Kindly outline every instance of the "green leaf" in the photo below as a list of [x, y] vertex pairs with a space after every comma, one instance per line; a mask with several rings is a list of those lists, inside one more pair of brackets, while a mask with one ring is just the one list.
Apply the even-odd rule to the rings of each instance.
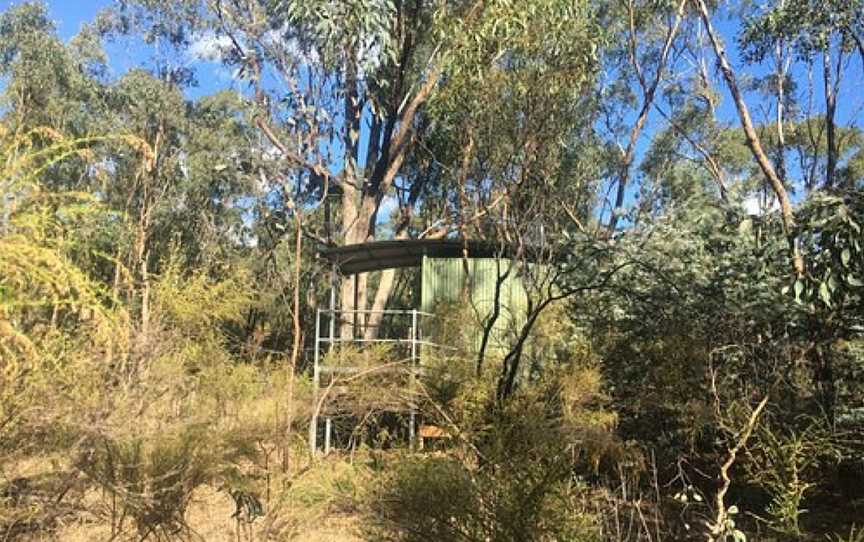
[[804, 285], [802, 281], [799, 279], [795, 281], [794, 286], [794, 292], [796, 301], [800, 302], [800, 296], [804, 289]]
[[846, 267], [848, 267], [851, 257], [851, 253], [849, 249], [848, 248], [844, 248], [841, 253], [841, 258], [842, 264]]
[[828, 286], [828, 283], [824, 281], [820, 283], [819, 294], [822, 300], [827, 306], [831, 307], [831, 298]]

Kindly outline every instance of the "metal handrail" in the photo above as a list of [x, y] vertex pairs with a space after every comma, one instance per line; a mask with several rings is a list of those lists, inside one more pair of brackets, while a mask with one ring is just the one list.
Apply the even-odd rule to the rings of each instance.
[[436, 314], [413, 309], [386, 309], [382, 310], [362, 309], [353, 309], [349, 310], [341, 309], [328, 309], [322, 308], [317, 310], [323, 314], [339, 313], [346, 314], [394, 314], [409, 315], [416, 314], [420, 316], [438, 317]]

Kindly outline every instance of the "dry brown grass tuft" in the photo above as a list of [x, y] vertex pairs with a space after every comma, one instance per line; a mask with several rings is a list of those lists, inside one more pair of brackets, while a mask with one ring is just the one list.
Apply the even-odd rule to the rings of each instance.
[[[195, 539], [208, 542], [223, 542], [252, 541], [257, 542], [267, 540], [301, 542], [363, 542], [356, 534], [359, 520], [357, 516], [335, 511], [291, 532], [278, 532], [278, 526], [289, 520], [290, 512], [285, 512], [286, 517], [260, 518], [251, 524], [251, 538], [248, 531], [242, 528], [238, 539], [238, 524], [232, 517], [235, 505], [227, 493], [207, 487], [197, 491], [187, 514], [187, 521], [193, 532]], [[30, 538], [27, 542], [42, 540], [54, 540], [66, 542], [106, 542], [111, 539], [111, 528], [107, 522], [98, 520], [89, 514], [83, 514], [46, 538], [44, 533], [39, 537]]]

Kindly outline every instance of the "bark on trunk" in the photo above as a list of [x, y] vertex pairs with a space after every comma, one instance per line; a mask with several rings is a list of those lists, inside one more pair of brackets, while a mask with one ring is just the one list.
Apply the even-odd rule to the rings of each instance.
[[797, 276], [803, 276], [805, 269], [804, 259], [799, 250], [795, 234], [795, 222], [791, 202], [785, 187], [764, 150], [755, 129], [746, 104], [737, 82], [737, 78], [723, 47], [711, 24], [709, 11], [704, 0], [693, 0], [699, 11], [728, 88], [733, 98], [745, 136], [747, 145], [773, 190], [780, 204], [783, 228], [786, 235], [794, 271]]
[[[833, 83], [831, 71], [832, 65], [830, 50], [826, 49], [823, 54], [823, 75], [826, 109], [827, 164], [826, 171], [825, 187], [829, 189], [834, 187], [837, 159], [836, 128], [835, 122], [836, 106], [836, 88]], [[838, 66], [841, 61], [838, 57]]]
[[[385, 310], [395, 284], [396, 270], [391, 268], [382, 271], [369, 316], [367, 320], [363, 336], [367, 341], [378, 337], [383, 320], [384, 315], [382, 311]], [[400, 240], [408, 238], [407, 229], [397, 234], [395, 238]]]
[[[343, 208], [343, 230], [345, 234], [344, 244], [360, 243], [373, 240], [381, 201], [388, 194], [412, 143], [413, 123], [419, 109], [431, 93], [440, 77], [440, 69], [434, 68], [412, 99], [399, 112], [393, 111], [392, 120], [385, 129], [384, 143], [381, 148], [378, 161], [372, 175], [362, 188], [344, 183], [342, 204]], [[364, 273], [358, 280], [358, 302], [354, 304], [354, 285], [352, 280], [343, 280], [340, 291], [342, 311], [366, 310], [368, 303], [368, 278]], [[374, 295], [373, 310], [384, 310], [395, 283], [395, 271], [384, 270]], [[374, 323], [370, 314], [368, 318], [358, 318], [362, 337], [376, 338], [381, 316], [377, 316]], [[353, 337], [353, 321], [344, 318], [339, 336], [346, 338]], [[416, 199], [417, 193], [412, 186], [412, 197]], [[405, 234], [407, 239], [407, 222]]]

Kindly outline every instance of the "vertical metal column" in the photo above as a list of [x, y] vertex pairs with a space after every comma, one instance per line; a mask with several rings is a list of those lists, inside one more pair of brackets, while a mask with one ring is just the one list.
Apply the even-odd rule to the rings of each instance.
[[337, 272], [334, 264], [331, 274], [330, 306], [329, 309], [330, 314], [329, 325], [329, 336], [328, 353], [331, 352], [334, 346], [336, 315], [336, 280]]
[[319, 385], [320, 377], [319, 359], [320, 355], [320, 324], [321, 310], [316, 308], [315, 333], [313, 363], [313, 394], [312, 417], [309, 430], [309, 443], [311, 452], [314, 456], [317, 446], [317, 426], [318, 418], [317, 414]]
[[409, 399], [411, 402], [409, 418], [409, 446], [413, 451], [415, 444], [415, 430], [416, 416], [414, 403], [415, 397], [415, 379], [417, 360], [417, 310], [415, 307], [412, 311], [411, 335], [410, 339], [411, 357], [409, 383]]
[[352, 337], [357, 340], [360, 337], [359, 332], [359, 320], [360, 314], [358, 306], [359, 304], [359, 273], [355, 273], [353, 276], [353, 298]]

